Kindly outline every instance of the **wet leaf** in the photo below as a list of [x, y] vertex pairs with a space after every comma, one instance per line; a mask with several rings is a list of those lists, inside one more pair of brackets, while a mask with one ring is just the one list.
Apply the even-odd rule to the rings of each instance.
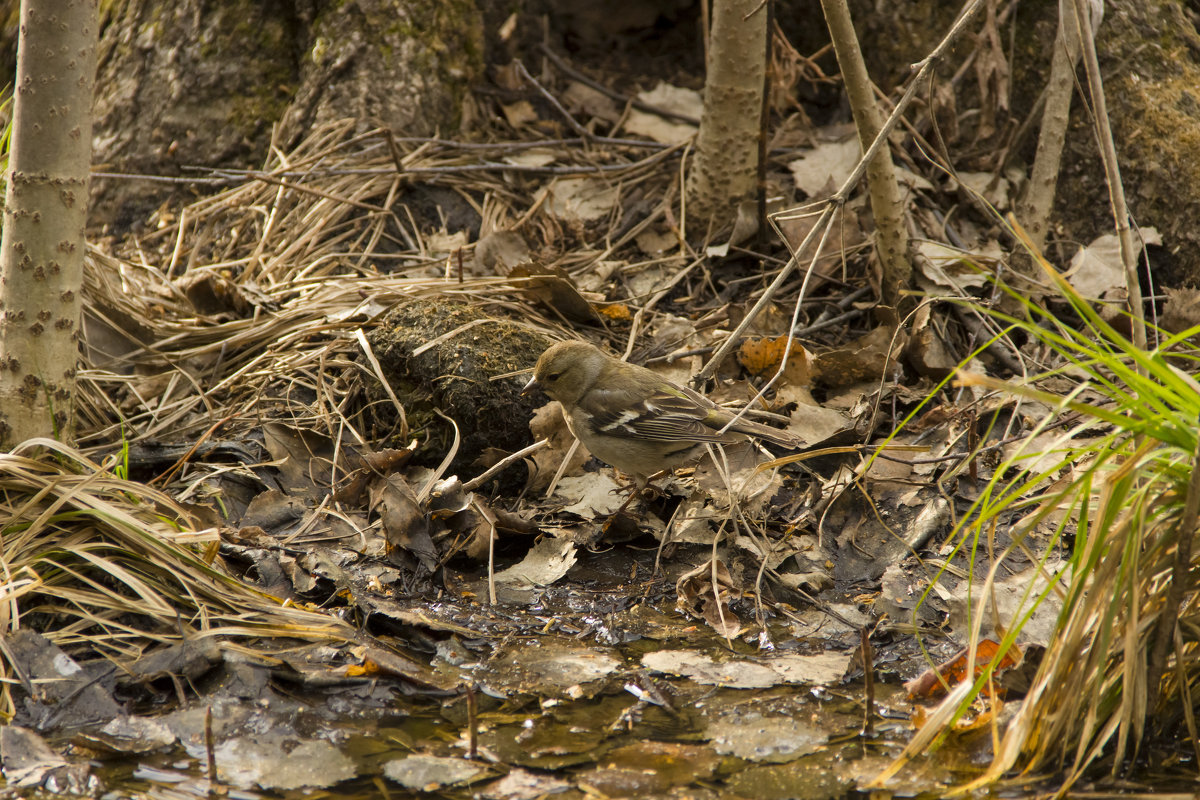
[[685, 676], [700, 684], [725, 686], [731, 688], [765, 688], [785, 683], [829, 684], [840, 680], [851, 660], [849, 653], [832, 653], [809, 656], [769, 656], [754, 660], [734, 660], [718, 661], [707, 655], [691, 651], [663, 650], [644, 655], [641, 662], [647, 669]]
[[564, 718], [547, 714], [527, 716], [517, 725], [496, 726], [481, 732], [479, 738], [481, 746], [503, 763], [525, 767], [554, 770], [574, 765], [594, 763], [597, 754], [611, 734], [605, 729], [612, 718], [613, 709], [576, 707], [564, 710]]
[[46, 730], [107, 722], [118, 716], [123, 711], [102, 683], [42, 634], [25, 628], [4, 636], [5, 655], [18, 671], [37, 686], [36, 694], [22, 698], [15, 720], [19, 725], [26, 720], [33, 720], [39, 729]]
[[148, 753], [169, 747], [175, 743], [176, 737], [167, 724], [161, 719], [153, 719], [148, 717], [120, 715], [98, 730], [82, 732], [77, 739], [92, 747], [113, 753], [138, 754]]
[[351, 778], [358, 773], [353, 761], [329, 742], [305, 738], [281, 731], [264, 731], [248, 737], [237, 736], [219, 742], [215, 749], [218, 774], [223, 781], [245, 789], [257, 786], [264, 789], [291, 790], [306, 787], [327, 787]]
[[722, 760], [708, 748], [695, 745], [664, 742], [645, 741], [616, 749], [605, 756], [598, 768], [579, 774], [579, 783], [614, 797], [624, 797], [641, 794], [664, 792], [674, 786], [682, 786], [697, 780], [703, 780], [713, 777]]
[[54, 751], [40, 736], [30, 729], [14, 725], [0, 726], [0, 763], [7, 786], [11, 788], [28, 788], [44, 786], [48, 789], [79, 795], [87, 795], [88, 773], [88, 764], [73, 764]]
[[507, 647], [492, 659], [493, 670], [488, 676], [488, 683], [507, 692], [516, 692], [544, 695], [551, 692], [561, 692], [574, 687], [594, 683], [610, 675], [621, 667], [621, 662], [600, 648], [562, 642], [533, 640], [518, 647]]
[[486, 775], [488, 770], [482, 765], [459, 758], [447, 758], [428, 755], [416, 755], [387, 762], [383, 768], [384, 775], [390, 779], [413, 791], [433, 792], [445, 787], [472, 781]]
[[494, 580], [499, 584], [507, 584], [522, 588], [550, 585], [565, 575], [576, 562], [576, 545], [569, 540], [546, 537], [537, 542], [521, 562], [497, 573]]
[[131, 664], [126, 670], [130, 677], [140, 681], [155, 680], [169, 675], [178, 676], [191, 680], [197, 679], [222, 659], [219, 645], [210, 637], [189, 638], [178, 644], [156, 649]]
[[571, 784], [551, 775], [535, 773], [519, 768], [512, 770], [503, 778], [492, 784], [483, 791], [483, 796], [489, 800], [537, 800], [566, 791], [571, 788]]
[[748, 661], [716, 661], [711, 657], [697, 652], [664, 650], [646, 654], [642, 659], [643, 666], [652, 670], [684, 676], [700, 684], [742, 689], [771, 687], [783, 682], [782, 677], [768, 667]]
[[757, 712], [724, 714], [722, 718], [709, 724], [706, 734], [714, 746], [716, 752], [752, 761], [784, 762], [816, 751], [830, 738], [828, 733], [801, 719], [790, 717], [766, 717]]
[[742, 797], [752, 797], [758, 800], [828, 800], [845, 796], [846, 792], [845, 780], [816, 758], [798, 759], [788, 764], [754, 767], [737, 773], [729, 780], [729, 790]]
[[734, 638], [742, 629], [742, 623], [728, 605], [730, 598], [742, 595], [741, 589], [734, 589], [731, 576], [723, 563], [718, 562], [714, 568], [710, 560], [680, 576], [676, 585], [677, 607], [681, 612], [702, 619], [720, 635], [726, 638]]

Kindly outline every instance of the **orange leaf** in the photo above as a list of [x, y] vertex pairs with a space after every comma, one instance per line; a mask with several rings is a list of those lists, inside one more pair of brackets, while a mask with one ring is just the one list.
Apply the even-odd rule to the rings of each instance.
[[627, 305], [623, 303], [612, 303], [610, 304], [593, 304], [593, 309], [600, 314], [615, 321], [631, 321], [632, 315]]
[[[950, 659], [937, 667], [926, 670], [923, 674], [904, 685], [911, 699], [940, 697], [945, 694], [945, 685], [952, 686], [968, 678], [967, 650], [963, 649]], [[969, 677], [973, 680], [994, 660], [999, 649], [999, 644], [993, 640], [987, 639], [977, 644], [975, 666]], [[994, 667], [996, 671], [1013, 667], [1019, 663], [1022, 653], [1014, 644]]]
[[360, 677], [380, 675], [383, 672], [379, 664], [370, 659], [366, 659], [361, 665], [351, 665], [346, 668], [346, 673], [347, 677]]
[[763, 376], [772, 374], [778, 370], [783, 357], [787, 342], [787, 337], [782, 336], [775, 339], [768, 339], [746, 340], [738, 350], [738, 360], [747, 371], [756, 376]]

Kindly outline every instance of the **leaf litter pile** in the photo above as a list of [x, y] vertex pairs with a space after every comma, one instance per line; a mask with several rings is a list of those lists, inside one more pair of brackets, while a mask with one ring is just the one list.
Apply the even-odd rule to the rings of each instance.
[[[79, 449], [45, 442], [0, 458], [7, 572], [4, 713], [29, 729], [74, 733], [74, 747], [92, 758], [142, 758], [138, 779], [284, 791], [381, 774], [411, 791], [481, 792], [498, 799], [548, 795], [831, 796], [867, 785], [902, 748], [912, 707], [897, 685], [959, 649], [967, 632], [967, 555], [938, 544], [1008, 448], [1051, 408], [944, 380], [973, 351], [972, 372], [1008, 376], [1024, 356], [989, 320], [941, 299], [988, 296], [1000, 229], [988, 215], [963, 213], [950, 225], [939, 210], [971, 180], [1008, 203], [986, 174], [947, 178], [901, 149], [911, 217], [928, 238], [915, 244], [918, 287], [929, 297], [904, 323], [872, 307], [870, 213], [860, 190], [831, 219], [830, 248], [754, 307], [859, 159], [858, 141], [844, 124], [816, 128], [795, 113], [775, 126], [767, 175], [775, 232], [760, 244], [746, 231], [687, 236], [681, 185], [699, 94], [662, 84], [632, 109], [566, 75], [543, 87], [518, 66], [500, 74], [495, 129], [469, 143], [357, 131], [351, 121], [326, 124], [255, 171], [206, 173], [225, 188], [180, 210], [161, 208], [145, 233], [93, 246], [88, 263]], [[799, 455], [725, 447], [623, 506], [625, 478], [575, 445], [556, 405], [520, 392], [538, 355], [556, 339], [585, 338], [686, 385], [737, 329], [744, 330], [704, 391], [806, 440]], [[6, 753], [26, 753], [25, 781], [85, 789], [96, 781], [80, 758], [61, 755], [21, 727], [0, 730]], [[993, 601], [1001, 609], [1039, 575], [1045, 555], [1011, 552]], [[920, 791], [957, 779], [946, 761], [891, 779], [891, 791]], [[865, 630], [879, 676], [871, 714], [861, 679]], [[778, 75], [823, 81], [798, 58]], [[856, 739], [865, 719], [883, 739]]]

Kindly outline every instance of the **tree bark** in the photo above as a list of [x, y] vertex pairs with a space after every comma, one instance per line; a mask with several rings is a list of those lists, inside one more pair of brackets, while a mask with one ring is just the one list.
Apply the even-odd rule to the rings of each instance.
[[697, 151], [687, 181], [688, 212], [694, 224], [703, 225], [712, 215], [732, 211], [738, 202], [751, 196], [757, 184], [758, 137], [764, 85], [767, 14], [761, 0], [716, 0], [713, 4], [713, 22], [704, 94], [704, 109], [697, 141]]
[[0, 445], [6, 448], [32, 437], [55, 435], [70, 438], [78, 344], [92, 130], [91, 109], [96, 66], [97, 0], [22, 0], [12, 136], [0, 250]]
[[[1080, 57], [1081, 42], [1071, 0], [1060, 0], [1058, 34], [1054, 45], [1036, 153], [1028, 183], [1016, 206], [1018, 219], [1025, 228], [1036, 251], [1040, 253], [1044, 248], [1057, 189], [1063, 151], [1069, 126], [1071, 105], [1075, 88], [1075, 66]], [[1033, 274], [1032, 260], [1027, 257], [1014, 259], [1023, 273]]]
[[[359, 131], [383, 125], [404, 136], [455, 135], [467, 89], [483, 71], [483, 22], [474, 0], [174, 0], [116, 0], [105, 4], [96, 101], [95, 160], [106, 172], [175, 176], [195, 175], [188, 167], [258, 167], [272, 146], [288, 151], [316, 125], [331, 120], [354, 117]], [[183, 191], [170, 183], [100, 177], [93, 182], [92, 221], [121, 230], [144, 223], [148, 215], [170, 198], [184, 204], [194, 198], [195, 186]]]
[[[867, 166], [868, 189], [876, 228], [876, 250], [880, 263], [881, 298], [885, 304], [896, 308], [899, 302], [901, 290], [909, 285], [912, 269], [908, 249], [908, 238], [903, 216], [904, 205], [889, 149], [883, 145]], [[850, 102], [861, 147], [864, 152], [869, 148], [883, 126], [884, 119], [875, 100], [871, 82], [852, 22], [846, 0], [821, 0], [838, 63]]]

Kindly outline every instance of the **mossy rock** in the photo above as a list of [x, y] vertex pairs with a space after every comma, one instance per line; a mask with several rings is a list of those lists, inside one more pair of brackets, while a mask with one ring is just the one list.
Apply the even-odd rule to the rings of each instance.
[[[453, 427], [435, 412], [439, 411], [458, 425], [460, 445], [450, 470], [467, 480], [484, 469], [479, 460], [491, 448], [512, 452], [533, 442], [528, 423], [535, 408], [546, 401], [541, 397], [523, 397], [520, 392], [529, 375], [493, 380], [494, 376], [532, 368], [541, 352], [553, 342], [548, 337], [527, 326], [489, 316], [469, 305], [435, 300], [415, 300], [394, 308], [368, 337], [382, 370], [405, 410], [409, 428], [422, 442], [418, 456], [425, 464], [439, 464], [453, 444]], [[377, 385], [368, 390], [377, 422], [393, 430], [397, 418], [383, 388]], [[506, 485], [518, 484], [526, 477], [517, 468], [500, 477]], [[425, 344], [445, 336], [445, 340], [414, 355]]]

